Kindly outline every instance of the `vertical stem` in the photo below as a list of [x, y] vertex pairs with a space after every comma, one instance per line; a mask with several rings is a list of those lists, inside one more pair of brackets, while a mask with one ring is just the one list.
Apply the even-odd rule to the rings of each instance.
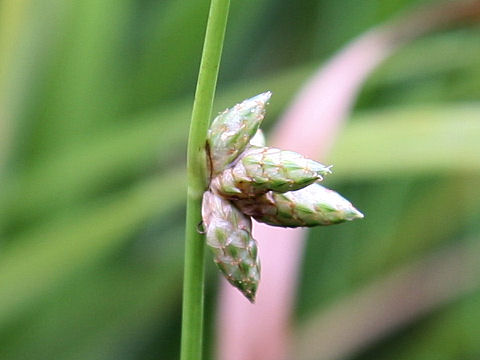
[[181, 360], [200, 360], [202, 356], [203, 324], [204, 272], [204, 236], [198, 233], [197, 228], [201, 220], [201, 205], [202, 195], [207, 185], [206, 160], [205, 147], [208, 128], [211, 115], [227, 19], [230, 0], [212, 0], [208, 20], [203, 51], [192, 114], [189, 137], [187, 157], [187, 182], [188, 186], [187, 201], [186, 232], [183, 298], [181, 354]]

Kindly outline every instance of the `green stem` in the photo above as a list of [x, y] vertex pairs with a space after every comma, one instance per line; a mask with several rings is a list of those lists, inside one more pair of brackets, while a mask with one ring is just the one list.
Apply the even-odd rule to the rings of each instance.
[[187, 181], [188, 185], [187, 200], [186, 233], [184, 274], [182, 328], [181, 353], [181, 360], [197, 360], [202, 359], [204, 278], [204, 236], [198, 232], [198, 226], [201, 221], [201, 207], [202, 195], [207, 185], [206, 160], [205, 147], [207, 133], [211, 115], [227, 19], [230, 0], [212, 0], [208, 20], [203, 51], [192, 114], [189, 137], [187, 159]]

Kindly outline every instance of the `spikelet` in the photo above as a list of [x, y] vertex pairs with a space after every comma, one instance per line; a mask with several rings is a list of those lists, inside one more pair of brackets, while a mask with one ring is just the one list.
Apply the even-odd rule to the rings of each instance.
[[324, 175], [331, 173], [330, 168], [315, 161], [308, 159], [297, 153], [290, 151], [283, 151], [278, 149], [265, 147], [258, 147], [250, 146], [241, 156], [236, 164], [232, 167], [227, 169], [212, 180], [211, 185], [218, 193], [227, 198], [232, 199], [239, 199], [256, 197], [269, 191], [272, 191], [280, 193], [297, 190], [307, 186], [318, 180], [322, 180]]
[[317, 182], [300, 190], [288, 192], [282, 194], [270, 192], [254, 199], [247, 199], [235, 201], [235, 205], [245, 214], [254, 217], [257, 221], [269, 224], [274, 226], [289, 227], [308, 227], [320, 225], [330, 225], [352, 220], [359, 218], [363, 218], [363, 214], [356, 209], [351, 203], [336, 192], [328, 189]]
[[257, 253], [257, 245], [252, 236], [251, 216], [257, 220], [274, 226], [289, 227], [309, 227], [319, 225], [329, 225], [364, 217], [352, 204], [337, 193], [318, 184], [326, 174], [331, 173], [330, 168], [294, 152], [265, 147], [265, 139], [259, 127], [265, 114], [265, 106], [272, 93], [265, 92], [234, 106], [221, 114], [214, 120], [209, 130], [207, 140], [208, 165], [210, 170], [209, 189], [203, 194], [202, 215], [207, 245], [213, 253], [215, 263], [229, 282], [253, 303], [260, 278], [260, 265]]
[[250, 218], [242, 213], [230, 202], [217, 195], [210, 191], [206, 191], [203, 196], [202, 209], [202, 216], [206, 233], [207, 245], [213, 253], [215, 263], [230, 283], [241, 291], [251, 302], [254, 302], [257, 289], [260, 277], [260, 266], [257, 251], [257, 245], [251, 234], [251, 222]]
[[221, 172], [226, 168], [243, 152], [258, 129], [264, 117], [266, 105], [272, 93], [268, 91], [246, 100], [223, 112], [214, 119], [208, 132], [207, 141], [211, 166], [212, 174], [215, 175]]

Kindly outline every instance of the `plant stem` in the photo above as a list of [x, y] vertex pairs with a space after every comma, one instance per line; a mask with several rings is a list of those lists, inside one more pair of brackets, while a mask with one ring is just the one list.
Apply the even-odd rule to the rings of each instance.
[[203, 323], [204, 273], [204, 236], [198, 232], [197, 228], [201, 220], [201, 207], [202, 195], [207, 185], [206, 158], [205, 147], [208, 128], [211, 116], [214, 97], [228, 14], [230, 0], [212, 0], [211, 2], [200, 68], [192, 114], [188, 144], [187, 161], [187, 182], [188, 186], [187, 199], [186, 234], [183, 297], [181, 354], [181, 360], [198, 360], [202, 358]]

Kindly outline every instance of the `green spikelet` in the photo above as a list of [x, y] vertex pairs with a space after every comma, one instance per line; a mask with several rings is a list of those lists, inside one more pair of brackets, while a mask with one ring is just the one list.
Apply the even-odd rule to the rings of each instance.
[[212, 171], [213, 175], [220, 173], [226, 168], [243, 152], [258, 129], [265, 115], [265, 107], [267, 102], [271, 96], [271, 92], [265, 92], [242, 102], [227, 110], [216, 117], [213, 121], [208, 133], [207, 140]]
[[203, 196], [202, 209], [202, 215], [206, 233], [207, 244], [214, 254], [214, 260], [216, 264], [230, 283], [237, 288], [253, 303], [260, 278], [260, 269], [259, 260], [257, 254], [257, 245], [251, 234], [251, 219], [243, 214], [230, 202], [217, 195], [210, 191], [206, 191]]
[[265, 92], [234, 106], [221, 114], [214, 120], [209, 130], [206, 147], [210, 175], [208, 190], [203, 194], [202, 213], [207, 243], [214, 255], [214, 261], [230, 283], [241, 291], [253, 303], [260, 278], [260, 266], [257, 254], [257, 245], [251, 234], [251, 216], [261, 222], [280, 227], [309, 227], [319, 225], [329, 225], [364, 217], [352, 204], [337, 193], [318, 184], [326, 174], [331, 173], [330, 168], [294, 152], [265, 147], [265, 139], [259, 127], [265, 113], [265, 106], [272, 93]]
[[240, 200], [234, 202], [239, 209], [245, 214], [254, 217], [257, 221], [269, 224], [274, 226], [289, 227], [308, 227], [320, 225], [331, 225], [359, 218], [363, 218], [363, 214], [353, 207], [353, 205], [339, 194], [322, 186], [318, 182], [311, 185], [300, 190], [288, 192], [282, 194], [270, 192], [257, 198]]
[[230, 199], [238, 199], [255, 197], [270, 191], [281, 193], [301, 189], [311, 184], [316, 181], [323, 179], [323, 175], [331, 173], [330, 168], [292, 151], [283, 151], [278, 149], [265, 147], [255, 147], [253, 146], [245, 151], [234, 166], [225, 170], [218, 176], [212, 180], [211, 187], [216, 189], [221, 195]]

